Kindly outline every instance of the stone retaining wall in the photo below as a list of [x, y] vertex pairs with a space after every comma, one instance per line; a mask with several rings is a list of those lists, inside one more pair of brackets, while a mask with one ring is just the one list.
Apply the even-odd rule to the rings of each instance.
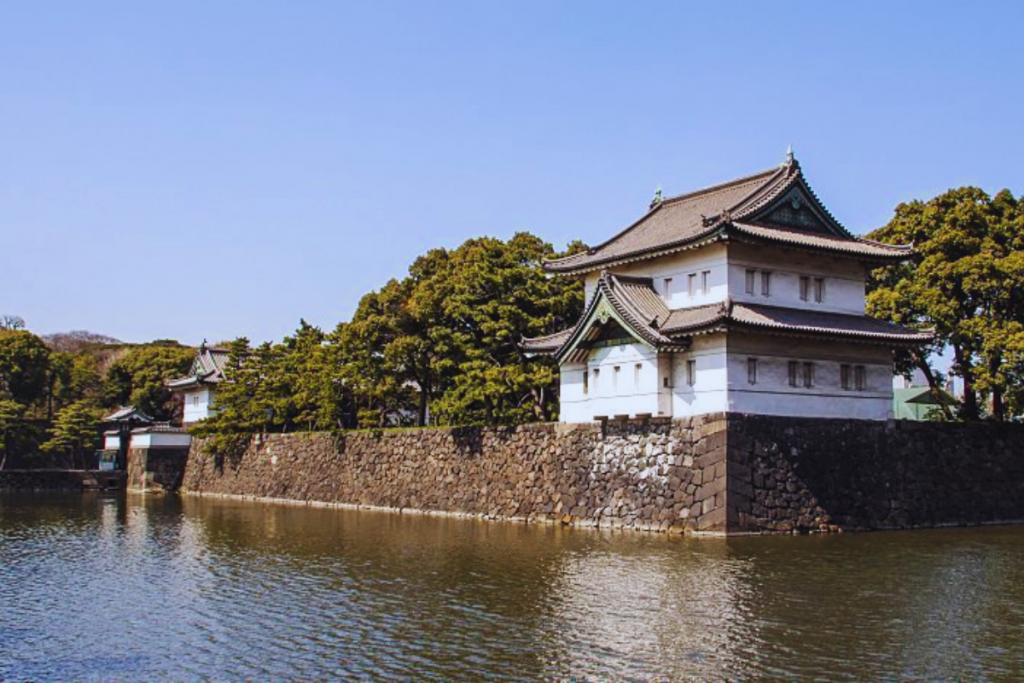
[[725, 530], [725, 420], [721, 414], [691, 419], [576, 425], [543, 424], [511, 428], [432, 429], [377, 433], [266, 435], [255, 438], [241, 457], [219, 459], [205, 452], [203, 442], [194, 442], [183, 484], [184, 492], [224, 494], [424, 511], [439, 511], [513, 519], [549, 520], [578, 525], [672, 531], [694, 530], [721, 531]]
[[963, 424], [902, 421], [883, 422], [827, 419], [809, 419], [730, 415], [728, 432], [729, 504], [735, 512], [733, 530], [758, 531], [890, 529], [1024, 521], [1024, 425], [984, 423]]
[[205, 452], [203, 441], [194, 441], [182, 484], [184, 492], [476, 515], [492, 518], [544, 520], [576, 525], [677, 532], [756, 533], [905, 528], [1024, 520], [1024, 425], [958, 424], [786, 418], [719, 414], [687, 419], [576, 425], [543, 424], [511, 428], [429, 429], [372, 433], [265, 435], [256, 437], [239, 457], [219, 459]]
[[36, 491], [57, 490], [72, 491], [96, 489], [124, 489], [125, 477], [124, 473], [89, 470], [21, 469], [19, 470], [0, 470], [0, 491]]

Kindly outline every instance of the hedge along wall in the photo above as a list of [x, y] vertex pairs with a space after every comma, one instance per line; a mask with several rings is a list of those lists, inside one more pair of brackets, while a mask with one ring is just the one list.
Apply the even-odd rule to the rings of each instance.
[[430, 429], [376, 433], [264, 435], [255, 437], [241, 456], [220, 459], [205, 452], [203, 441], [194, 441], [184, 477], [183, 492], [306, 501], [408, 510], [459, 513], [493, 518], [561, 521], [566, 524], [665, 531], [726, 531], [724, 415], [710, 415], [688, 420], [658, 420], [576, 425], [545, 424], [508, 428]]
[[242, 455], [221, 461], [205, 452], [201, 441], [193, 442], [184, 477], [184, 492], [475, 515], [498, 519], [544, 520], [586, 526], [678, 532], [689, 531], [735, 533], [907, 528], [1024, 520], [1024, 426], [789, 418], [716, 414], [689, 419], [574, 425], [543, 424], [511, 428], [432, 429], [377, 433], [265, 435], [254, 438]]

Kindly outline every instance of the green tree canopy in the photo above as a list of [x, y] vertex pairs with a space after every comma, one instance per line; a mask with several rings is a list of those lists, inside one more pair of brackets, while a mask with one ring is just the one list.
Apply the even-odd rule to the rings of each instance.
[[186, 375], [196, 355], [193, 349], [175, 344], [160, 343], [156, 345], [143, 345], [134, 347], [112, 364], [107, 374], [103, 390], [104, 402], [109, 408], [118, 405], [134, 405], [157, 420], [166, 421], [174, 418], [177, 411], [174, 395], [165, 387], [165, 381]]
[[[934, 327], [938, 336], [932, 352], [950, 348], [954, 358], [953, 373], [964, 379], [963, 418], [976, 420], [981, 414], [979, 395], [991, 397], [993, 417], [1004, 419], [1008, 409], [1017, 415], [1021, 412], [1024, 365], [1024, 215], [1021, 202], [1008, 191], [1001, 191], [994, 199], [978, 188], [967, 187], [949, 191], [927, 202], [916, 201], [899, 205], [891, 222], [867, 236], [880, 241], [913, 245], [917, 254], [911, 262], [876, 270], [869, 279], [868, 311], [873, 315], [899, 323]], [[926, 353], [918, 353], [912, 361], [931, 377]]]
[[50, 360], [50, 351], [39, 337], [25, 330], [2, 330], [0, 334], [0, 396], [4, 396], [26, 407], [43, 404], [49, 382]]
[[89, 401], [83, 400], [70, 404], [57, 413], [53, 426], [49, 431], [50, 438], [43, 446], [43, 450], [50, 453], [62, 454], [67, 458], [69, 466], [86, 468], [85, 454], [96, 447], [100, 435], [98, 427], [102, 411]]

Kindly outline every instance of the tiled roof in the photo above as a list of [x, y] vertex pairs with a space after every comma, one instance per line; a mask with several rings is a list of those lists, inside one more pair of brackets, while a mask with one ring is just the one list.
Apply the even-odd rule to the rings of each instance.
[[902, 343], [914, 345], [931, 341], [935, 337], [933, 332], [913, 329], [870, 317], [763, 305], [738, 303], [732, 306], [728, 320], [744, 327], [757, 328], [809, 334], [854, 338], [865, 341], [873, 340]]
[[884, 259], [905, 259], [912, 252], [909, 247], [890, 245], [864, 239], [851, 240], [838, 237], [785, 228], [761, 226], [742, 223], [732, 223], [729, 235], [749, 236], [760, 239], [798, 246], [810, 247], [819, 250], [835, 251], [871, 257], [878, 257]]
[[577, 328], [573, 327], [554, 334], [535, 338], [524, 338], [521, 343], [520, 346], [525, 353], [540, 354], [549, 354], [557, 352], [565, 343]]
[[707, 224], [705, 217], [716, 215], [730, 208], [763, 186], [779, 169], [767, 171], [684, 195], [667, 199], [652, 207], [648, 213], [627, 229], [606, 242], [583, 253], [547, 262], [544, 268], [552, 272], [573, 272], [581, 269], [590, 270], [621, 259], [688, 244], [716, 232], [719, 226]]
[[153, 419], [134, 406], [122, 407], [110, 414], [102, 418], [102, 422], [120, 422], [134, 419], [143, 422], [153, 422]]
[[661, 333], [658, 328], [668, 319], [670, 312], [663, 301], [654, 290], [651, 279], [625, 276], [616, 276], [604, 271], [598, 282], [597, 289], [579, 323], [572, 328], [556, 334], [538, 338], [527, 338], [522, 340], [521, 347], [525, 352], [543, 354], [560, 354], [564, 349], [577, 343], [579, 335], [587, 335], [594, 329], [585, 325], [593, 315], [600, 301], [606, 301], [635, 335], [655, 348], [678, 347], [680, 342]]
[[224, 379], [224, 370], [229, 354], [227, 349], [206, 346], [205, 343], [199, 347], [190, 375], [186, 377], [167, 381], [164, 383], [168, 388], [181, 390], [205, 384], [216, 384]]
[[556, 334], [534, 339], [523, 339], [522, 348], [530, 353], [561, 355], [564, 350], [579, 343], [590, 330], [580, 329], [593, 314], [599, 300], [605, 298], [638, 337], [658, 349], [686, 348], [687, 338], [695, 334], [727, 329], [765, 331], [794, 335], [843, 338], [861, 342], [912, 346], [930, 342], [934, 336], [933, 332], [917, 330], [861, 315], [855, 315], [727, 301], [701, 306], [669, 310], [650, 285], [641, 278], [617, 276], [604, 272], [599, 280], [598, 289], [580, 323], [575, 327]]
[[[890, 259], [905, 258], [911, 250], [865, 241], [852, 235], [836, 221], [820, 202], [804, 178], [798, 163], [791, 158], [784, 165], [763, 172], [656, 203], [641, 219], [611, 239], [585, 252], [546, 262], [544, 268], [551, 273], [578, 274], [626, 262], [644, 259], [700, 245], [720, 238], [733, 226], [742, 234], [817, 249]], [[776, 200], [787, 197], [790, 190], [804, 195], [813, 204], [827, 235], [819, 230], [798, 230], [750, 224], [766, 214]]]

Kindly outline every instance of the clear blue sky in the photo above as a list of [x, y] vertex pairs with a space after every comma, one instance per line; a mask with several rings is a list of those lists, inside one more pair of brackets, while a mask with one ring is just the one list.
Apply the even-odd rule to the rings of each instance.
[[75, 2], [0, 3], [0, 313], [20, 314], [38, 334], [83, 328], [135, 342], [168, 337], [194, 344], [245, 335], [256, 340], [279, 339], [304, 318], [326, 329], [351, 316], [361, 295], [402, 274], [415, 257], [434, 246], [453, 247], [483, 233], [505, 238], [524, 228], [560, 246], [576, 237], [597, 244], [642, 214], [658, 185], [671, 195], [776, 165], [791, 142], [815, 189], [846, 227], [861, 234], [886, 222], [897, 203], [967, 184], [1024, 193], [1023, 3], [868, 2], [362, 2]]

